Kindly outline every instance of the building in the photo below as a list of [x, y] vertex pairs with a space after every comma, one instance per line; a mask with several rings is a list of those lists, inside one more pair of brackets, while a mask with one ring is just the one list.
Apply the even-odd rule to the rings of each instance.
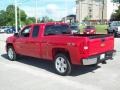
[[76, 15], [72, 14], [67, 16], [63, 18], [62, 17], [62, 21], [68, 23], [75, 23], [76, 21]]
[[76, 18], [78, 22], [82, 22], [84, 20], [99, 21], [103, 20], [107, 20], [107, 0], [76, 0], [76, 15], [77, 17]]

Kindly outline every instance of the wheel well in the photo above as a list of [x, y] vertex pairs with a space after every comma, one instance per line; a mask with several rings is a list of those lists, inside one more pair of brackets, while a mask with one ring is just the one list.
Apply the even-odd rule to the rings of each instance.
[[67, 56], [69, 59], [70, 61], [70, 56], [69, 51], [63, 48], [54, 48], [52, 51], [53, 60], [57, 54], [61, 53]]
[[12, 46], [13, 48], [13, 44], [11, 43], [7, 43], [6, 48], [8, 48], [8, 46]]

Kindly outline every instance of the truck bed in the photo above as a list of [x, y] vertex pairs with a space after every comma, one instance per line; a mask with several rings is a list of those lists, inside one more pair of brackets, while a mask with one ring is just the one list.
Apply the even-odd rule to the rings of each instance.
[[112, 34], [74, 34], [73, 36], [88, 37], [89, 39], [102, 38], [113, 36]]

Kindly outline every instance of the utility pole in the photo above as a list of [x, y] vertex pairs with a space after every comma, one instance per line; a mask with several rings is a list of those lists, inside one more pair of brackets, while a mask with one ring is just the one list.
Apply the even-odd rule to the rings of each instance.
[[36, 16], [35, 14], [36, 22], [36, 24], [38, 20], [36, 19], [38, 19], [37, 14], [37, 0], [36, 0], [35, 5], [36, 9], [35, 12]]
[[104, 0], [102, 0], [102, 22], [103, 24], [104, 16], [104, 4], [105, 4]]
[[67, 6], [68, 8], [67, 4], [67, 0], [65, 0], [65, 24], [67, 21]]
[[21, 11], [19, 6], [19, 26], [21, 29]]
[[16, 34], [18, 32], [18, 28], [17, 15], [17, 0], [15, 0], [15, 28], [16, 32], [15, 30]]

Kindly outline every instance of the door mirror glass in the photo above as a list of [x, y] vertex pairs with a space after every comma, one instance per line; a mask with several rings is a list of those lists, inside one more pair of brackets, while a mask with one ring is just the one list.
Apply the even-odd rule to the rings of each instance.
[[16, 37], [19, 37], [19, 33], [14, 33], [15, 38]]

